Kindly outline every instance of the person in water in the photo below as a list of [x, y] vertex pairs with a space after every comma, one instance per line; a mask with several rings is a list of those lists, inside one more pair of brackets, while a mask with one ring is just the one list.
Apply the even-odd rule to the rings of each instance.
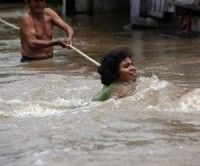
[[121, 98], [127, 96], [133, 88], [133, 84], [136, 80], [136, 69], [133, 60], [133, 56], [131, 52], [126, 48], [120, 48], [111, 51], [105, 55], [101, 62], [101, 66], [98, 68], [98, 72], [101, 76], [101, 81], [104, 86], [103, 87], [101, 91], [102, 92], [97, 93], [92, 100], [93, 101], [104, 101], [110, 98]]
[[[45, 59], [53, 57], [53, 46], [57, 46], [56, 45], [68, 48], [72, 44], [73, 30], [56, 12], [49, 8], [45, 8], [45, 0], [24, 0], [27, 2], [28, 6], [28, 11], [21, 17], [20, 22], [20, 30], [21, 52], [21, 56], [22, 54], [21, 62], [31, 61], [32, 60]], [[53, 33], [53, 27], [54, 25], [61, 29], [66, 33], [66, 37], [52, 39]]]

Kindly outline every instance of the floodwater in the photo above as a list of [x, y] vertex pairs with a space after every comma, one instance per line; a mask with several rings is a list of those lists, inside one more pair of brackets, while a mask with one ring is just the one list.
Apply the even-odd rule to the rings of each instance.
[[[105, 102], [90, 102], [90, 100], [102, 87], [95, 65], [85, 59], [72, 50], [55, 47], [55, 55], [53, 59], [45, 60], [23, 64], [19, 62], [20, 58], [20, 45], [18, 31], [0, 23], [0, 166], [9, 166], [46, 165], [50, 166], [79, 165], [137, 165], [144, 166], [148, 165], [177, 166], [198, 166], [200, 162], [200, 46], [200, 39], [166, 38], [159, 35], [157, 30], [151, 30], [145, 31], [141, 30], [129, 31], [122, 27], [130, 22], [128, 16], [104, 15], [96, 15], [92, 18], [85, 15], [78, 15], [71, 19], [66, 19], [75, 30], [74, 46], [99, 62], [105, 52], [115, 47], [126, 46], [133, 50], [138, 74], [136, 89], [131, 96], [118, 100], [111, 99]], [[16, 25], [24, 9], [21, 5], [16, 7], [0, 5], [0, 17]], [[64, 35], [59, 30], [55, 29], [55, 37]]]

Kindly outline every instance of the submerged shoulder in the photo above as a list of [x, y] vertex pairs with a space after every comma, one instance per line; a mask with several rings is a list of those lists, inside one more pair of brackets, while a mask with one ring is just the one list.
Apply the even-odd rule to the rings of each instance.
[[107, 86], [104, 86], [101, 91], [102, 92], [97, 93], [93, 98], [92, 101], [103, 101], [107, 100], [112, 97], [113, 92], [115, 91], [116, 86], [114, 83]]

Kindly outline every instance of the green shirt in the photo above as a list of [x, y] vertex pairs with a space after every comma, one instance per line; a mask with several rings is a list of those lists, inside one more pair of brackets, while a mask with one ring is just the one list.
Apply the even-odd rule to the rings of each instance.
[[113, 83], [107, 86], [104, 86], [101, 91], [102, 92], [97, 93], [93, 98], [92, 101], [103, 101], [107, 100], [111, 97], [113, 90], [115, 86], [114, 85], [116, 84]]

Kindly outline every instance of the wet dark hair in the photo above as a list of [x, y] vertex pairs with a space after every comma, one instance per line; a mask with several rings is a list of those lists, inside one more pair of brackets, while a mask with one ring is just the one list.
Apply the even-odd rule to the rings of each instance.
[[104, 56], [101, 62], [101, 66], [98, 68], [98, 72], [101, 76], [101, 80], [102, 84], [106, 85], [110, 85], [110, 84], [119, 80], [119, 66], [122, 60], [123, 61], [125, 58], [130, 57], [128, 58], [132, 59], [132, 55], [131, 51], [127, 48], [119, 48], [114, 50], [113, 50], [104, 55]]

